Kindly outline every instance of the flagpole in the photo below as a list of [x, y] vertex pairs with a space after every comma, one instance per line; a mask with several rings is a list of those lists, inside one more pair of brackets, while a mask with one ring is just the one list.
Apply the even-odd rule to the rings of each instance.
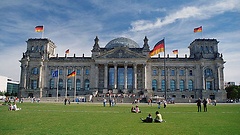
[[65, 87], [66, 87], [65, 90], [65, 98], [67, 98], [67, 77], [65, 81], [66, 82]]
[[165, 87], [165, 100], [167, 100], [167, 86], [166, 73], [167, 73], [166, 70], [166, 64], [165, 51], [166, 50], [165, 47], [166, 49], [165, 45], [166, 47], [165, 40], [165, 36], [164, 38], [164, 73]]
[[[74, 100], [76, 99], [76, 75], [74, 76], [74, 84], [75, 84], [75, 86], [74, 86]], [[75, 72], [77, 71], [74, 70]], [[75, 73], [75, 74], [77, 74]]]
[[57, 79], [57, 84], [56, 82], [57, 88], [57, 96], [56, 94], [57, 98], [57, 103], [58, 101], [58, 89], [59, 77], [59, 69], [57, 67], [57, 74], [58, 72]]
[[43, 26], [42, 37], [43, 39], [44, 33], [44, 24]]

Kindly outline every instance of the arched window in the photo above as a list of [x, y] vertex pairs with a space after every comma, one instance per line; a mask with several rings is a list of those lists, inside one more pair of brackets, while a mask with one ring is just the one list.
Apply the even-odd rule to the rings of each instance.
[[89, 85], [90, 83], [88, 79], [85, 80], [85, 84], [84, 87], [85, 85], [84, 90], [89, 90]]
[[152, 70], [152, 75], [155, 76], [157, 76], [157, 70], [155, 69]]
[[76, 90], [79, 91], [81, 90], [81, 83], [80, 79], [76, 79]]
[[86, 75], [89, 75], [89, 69], [86, 69], [85, 72]]
[[194, 81], [190, 80], [188, 82], [188, 90], [191, 91], [193, 90], [193, 82]]
[[184, 87], [184, 80], [180, 80], [179, 85], [180, 92], [181, 90], [182, 92], [185, 88]]
[[72, 81], [73, 80], [69, 79], [67, 81], [67, 90], [71, 90], [72, 86]]
[[31, 89], [37, 89], [38, 85], [38, 81], [36, 80], [31, 80]]
[[175, 80], [171, 80], [170, 83], [170, 89], [171, 91], [175, 91], [176, 87], [175, 86]]
[[35, 48], [36, 53], [37, 52], [39, 51], [39, 50], [37, 45]]
[[161, 90], [164, 91], [165, 91], [166, 87], [165, 86], [165, 80], [162, 80], [161, 83]]
[[64, 89], [63, 88], [63, 79], [59, 79], [58, 88], [60, 90]]
[[36, 75], [39, 74], [39, 69], [36, 67], [35, 66], [32, 70], [32, 74]]
[[205, 72], [205, 77], [209, 77], [213, 76], [213, 72], [212, 69], [208, 68], [206, 70], [205, 68], [204, 74]]
[[155, 79], [153, 80], [152, 81], [152, 89], [153, 91], [157, 90], [157, 80]]
[[50, 89], [54, 89], [54, 79], [50, 79], [50, 87], [49, 85]]

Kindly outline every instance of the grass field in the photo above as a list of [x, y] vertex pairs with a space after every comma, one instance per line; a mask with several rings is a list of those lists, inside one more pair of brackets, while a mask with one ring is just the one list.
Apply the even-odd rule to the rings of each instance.
[[73, 103], [69, 105], [64, 105], [61, 103], [26, 103], [20, 104], [19, 102], [18, 107], [23, 108], [19, 111], [7, 111], [8, 107], [1, 105], [0, 108], [0, 135], [14, 135], [16, 134], [21, 135], [25, 134], [32, 135], [36, 135], [55, 134], [59, 135], [64, 134], [85, 135], [116, 135], [114, 134], [126, 135], [179, 135], [236, 135], [240, 134], [240, 104], [217, 104], [217, 106], [208, 105], [208, 112], [197, 112], [197, 108], [196, 104], [169, 104], [166, 109], [162, 108], [159, 110], [166, 121], [165, 123], [141, 123], [140, 117], [145, 118], [150, 112], [155, 118], [155, 111], [157, 111], [157, 105], [149, 106], [146, 104], [138, 104], [143, 113], [135, 114], [130, 112], [132, 104], [118, 104], [112, 107], [108, 106], [104, 107], [100, 104], [85, 103], [77, 104]]

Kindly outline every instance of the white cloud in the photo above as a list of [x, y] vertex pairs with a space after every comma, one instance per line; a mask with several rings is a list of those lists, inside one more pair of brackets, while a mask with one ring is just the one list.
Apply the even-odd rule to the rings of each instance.
[[172, 23], [178, 20], [179, 19], [194, 19], [198, 20], [201, 19], [205, 19], [211, 17], [211, 16], [223, 13], [227, 11], [233, 11], [237, 10], [239, 11], [240, 4], [239, 1], [235, 0], [229, 0], [225, 1], [219, 1], [212, 3], [211, 4], [209, 0], [208, 2], [209, 4], [208, 5], [200, 6], [192, 6], [184, 7], [180, 10], [170, 14], [162, 19], [160, 17], [155, 20], [156, 21], [144, 20], [138, 20], [134, 22], [131, 23], [132, 27], [131, 31], [139, 31], [155, 29], [157, 28], [157, 29], [161, 28], [161, 27]]

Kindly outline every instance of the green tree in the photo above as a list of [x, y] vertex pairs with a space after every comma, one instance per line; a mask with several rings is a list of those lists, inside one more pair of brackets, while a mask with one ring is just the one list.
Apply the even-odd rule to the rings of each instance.
[[239, 99], [240, 97], [240, 86], [229, 86], [225, 88], [225, 89], [227, 93], [227, 98], [230, 99]]

